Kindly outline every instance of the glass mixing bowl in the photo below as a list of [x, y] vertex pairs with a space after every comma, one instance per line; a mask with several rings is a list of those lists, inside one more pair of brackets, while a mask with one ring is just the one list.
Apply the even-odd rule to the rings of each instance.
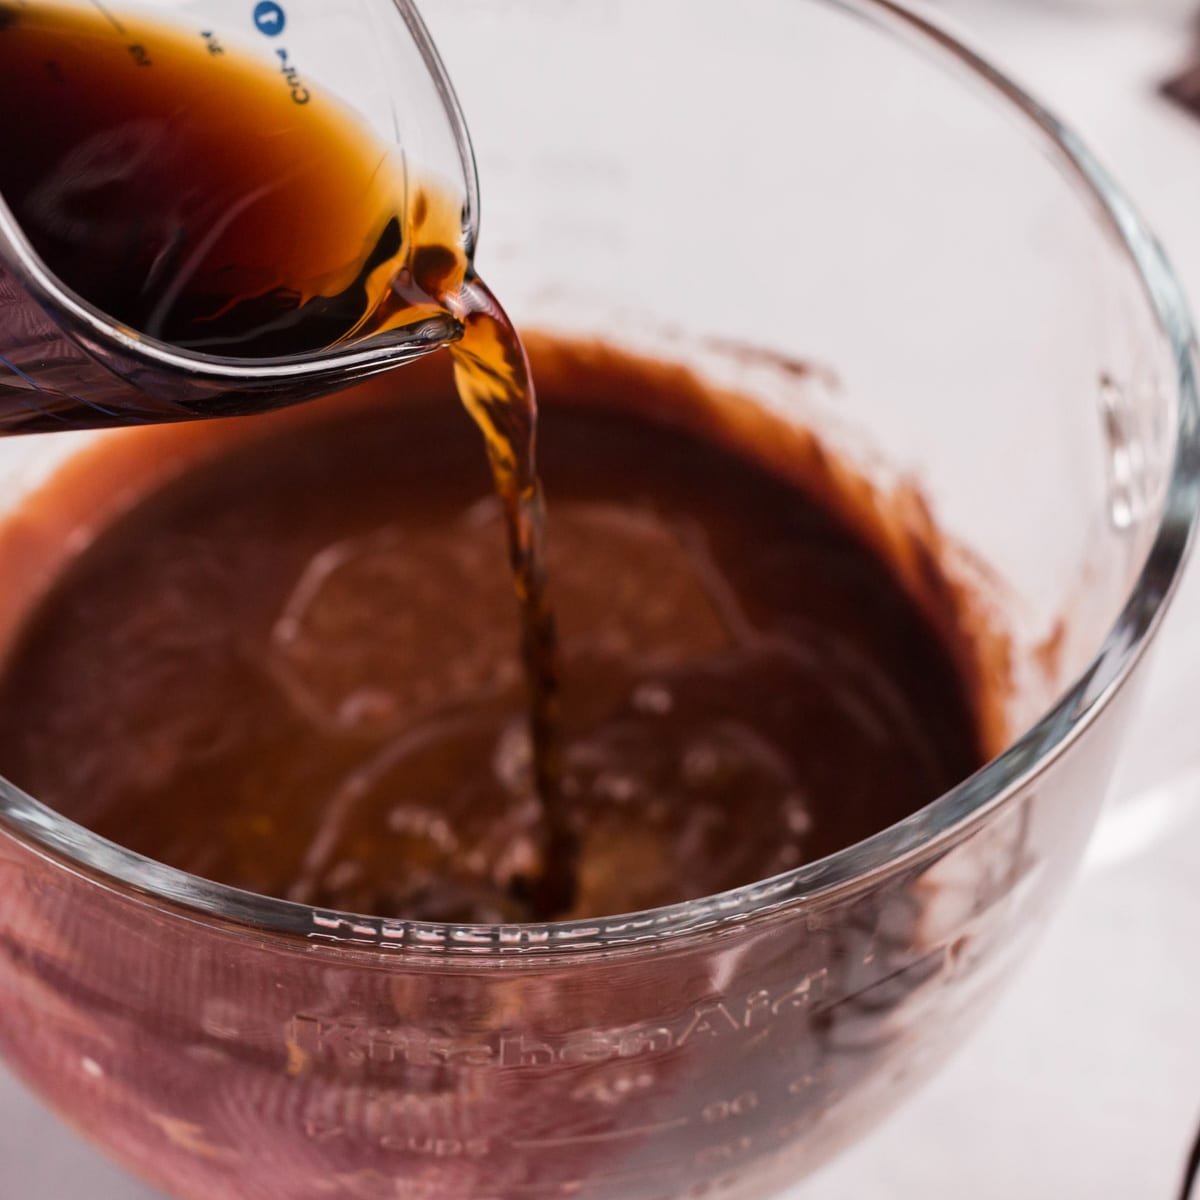
[[[823, 860], [721, 896], [595, 922], [503, 927], [436, 926], [312, 909], [211, 885], [108, 844], [8, 785], [0, 789], [0, 1053], [63, 1116], [129, 1167], [173, 1195], [201, 1200], [504, 1200], [555, 1195], [620, 1200], [771, 1196], [852, 1140], [922, 1080], [970, 1030], [1042, 924], [1077, 861], [1103, 797], [1140, 668], [1183, 560], [1197, 504], [1196, 352], [1186, 307], [1154, 239], [1076, 138], [991, 68], [917, 15], [884, 0], [745, 0], [589, 0], [569, 5], [443, 0], [427, 14], [474, 134], [484, 192], [479, 268], [521, 325], [587, 336], [679, 361], [816, 434], [871, 485], [863, 494], [915, 591], [932, 544], [991, 629], [989, 669], [1004, 677], [990, 733], [1006, 747], [978, 773], [899, 824]], [[18, 517], [24, 496], [96, 439], [150, 436], [124, 431], [11, 440], [0, 446], [8, 552], [44, 574], [64, 552], [62, 532]]]

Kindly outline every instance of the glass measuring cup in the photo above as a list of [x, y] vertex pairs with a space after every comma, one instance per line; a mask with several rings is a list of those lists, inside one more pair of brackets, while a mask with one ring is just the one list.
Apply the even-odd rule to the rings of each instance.
[[[509, 1200], [567, 1194], [608, 1200], [773, 1195], [899, 1101], [967, 1032], [1031, 939], [1069, 875], [1099, 805], [1141, 663], [1180, 564], [1196, 503], [1195, 355], [1187, 312], [1150, 236], [1079, 146], [980, 62], [892, 4], [757, 3], [734, 28], [724, 4], [598, 3], [555, 15], [542, 4], [443, 5], [434, 30], [463, 89], [501, 228], [489, 272], [522, 323], [595, 334], [687, 363], [833, 443], [889, 496], [900, 550], [924, 529], [925, 507], [898, 483], [915, 478], [939, 525], [1001, 576], [996, 603], [1012, 633], [1011, 747], [983, 771], [902, 824], [826, 860], [743, 890], [670, 909], [587, 924], [473, 928], [405, 924], [287, 905], [210, 886], [108, 846], [9, 787], [0, 809], [0, 1049], [27, 1081], [118, 1157], [176, 1196]], [[0, 446], [7, 505], [70, 451], [69, 438]], [[682, 198], [675, 183], [718, 144], [738, 159]], [[37, 569], [51, 569], [59, 539], [32, 537]], [[746, 73], [726, 94], [712, 91], [715, 64]], [[598, 105], [614, 61], [622, 63], [621, 86]], [[728, 220], [770, 202], [770, 219]], [[658, 124], [638, 124], [653, 98]]]
[[[234, 66], [260, 62], [291, 101], [290, 111], [316, 123], [316, 111], [333, 103], [350, 110], [393, 156], [410, 194], [416, 180], [435, 183], [446, 204], [461, 212], [460, 248], [465, 261], [474, 250], [478, 204], [471, 149], [453, 91], [419, 15], [409, 0], [261, 0], [160, 0], [122, 6], [77, 0], [26, 0], [0, 13], [0, 38], [20, 36], [22, 23], [36, 22], [52, 10], [85, 17], [89, 55], [113, 50], [128, 72], [167, 73], [178, 69], [178, 55], [164, 54], [172, 37], [193, 41], [219, 95]], [[0, 193], [0, 433], [181, 420], [266, 410], [310, 398], [434, 350], [460, 334], [459, 322], [436, 306], [398, 327], [280, 358], [238, 358], [183, 349], [131, 328], [74, 292], [49, 269]], [[322, 211], [305, 216], [306, 195], [301, 187], [287, 197], [298, 223], [328, 219]], [[400, 207], [401, 246], [413, 251], [412, 212]], [[101, 174], [115, 170], [105, 144], [91, 147]], [[44, 64], [69, 78], [70, 57]], [[15, 96], [11, 111], [21, 113], [21, 96]]]

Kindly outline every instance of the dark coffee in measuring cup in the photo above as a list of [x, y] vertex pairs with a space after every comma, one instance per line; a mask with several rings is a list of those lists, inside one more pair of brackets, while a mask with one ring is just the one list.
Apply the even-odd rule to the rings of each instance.
[[195, 351], [231, 357], [279, 357], [318, 351], [379, 326], [413, 319], [403, 308], [435, 304], [410, 278], [416, 252], [412, 239], [438, 244], [453, 265], [461, 238], [460, 214], [417, 200], [398, 147], [386, 145], [332, 95], [227, 45], [218, 33], [188, 32], [83, 6], [0, 3], [0, 102], [7, 124], [0, 138], [0, 192], [36, 253], [60, 281], [101, 312], [140, 334]]

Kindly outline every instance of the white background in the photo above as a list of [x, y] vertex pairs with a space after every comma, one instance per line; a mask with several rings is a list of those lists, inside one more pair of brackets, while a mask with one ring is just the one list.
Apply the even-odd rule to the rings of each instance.
[[[1162, 637], [1141, 719], [1133, 730], [1113, 803], [1093, 845], [1086, 870], [1034, 956], [979, 1034], [946, 1071], [882, 1128], [786, 1200], [1172, 1200], [1192, 1130], [1200, 1118], [1200, 678], [1200, 557], [1193, 564]], [[1103, 6], [1046, 7], [1001, 0], [943, 0], [942, 11], [973, 41], [1076, 126], [1128, 188], [1162, 238], [1193, 297], [1200, 297], [1200, 126], [1155, 97], [1155, 84], [1184, 58], [1188, 40], [1176, 1], [1110, 0]], [[162, 1200], [102, 1160], [65, 1130], [13, 1081], [0, 1072], [0, 1200]]]

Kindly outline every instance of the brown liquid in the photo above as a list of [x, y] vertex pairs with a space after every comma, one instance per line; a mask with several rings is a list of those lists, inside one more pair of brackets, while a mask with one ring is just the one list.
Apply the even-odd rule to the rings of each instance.
[[511, 577], [519, 608], [521, 654], [526, 684], [534, 792], [539, 812], [535, 854], [524, 872], [514, 879], [512, 889], [545, 915], [559, 912], [572, 905], [577, 887], [578, 840], [572, 806], [560, 788], [559, 659], [556, 621], [547, 590], [548, 569], [542, 487], [537, 468], [537, 404], [525, 349], [504, 312], [479, 280], [469, 280], [464, 287], [464, 336], [451, 350], [457, 395], [483, 433], [495, 495], [500, 499]]
[[[134, 481], [204, 435], [201, 457], [100, 529], [30, 614], [0, 682], [0, 769], [40, 797], [116, 841], [209, 878], [334, 908], [454, 920], [516, 919], [547, 911], [518, 887], [537, 861], [541, 828], [522, 713], [520, 662], [509, 647], [499, 507], [454, 408], [443, 363], [414, 366], [402, 405], [380, 407], [381, 383], [324, 407], [274, 416], [264, 426], [186, 427], [132, 434], [36, 500], [39, 522], [88, 505], [112, 474]], [[580, 848], [575, 916], [625, 911], [719, 891], [827, 854], [906, 816], [979, 765], [982, 755], [972, 699], [951, 653], [884, 561], [808, 490], [812, 444], [774, 424], [755, 427], [684, 373], [611, 353], [536, 339], [532, 344], [545, 412], [541, 465], [556, 515], [548, 559], [561, 616], [564, 671], [561, 789]]]
[[[571, 900], [574, 846], [557, 792], [555, 631], [542, 566], [542, 505], [535, 463], [536, 404], [521, 342], [495, 299], [469, 269], [462, 245], [461, 214], [436, 185], [408, 178], [398, 149], [380, 144], [347, 109], [293, 72], [275, 72], [234, 51], [212, 32], [188, 32], [108, 10], [0, 3], [0, 112], [22, 115], [0, 131], [0, 191], [40, 258], [59, 279], [98, 309], [144, 335], [207, 354], [252, 358], [290, 356], [326, 349], [449, 312], [463, 329], [454, 356], [460, 398], [484, 434], [508, 541], [529, 689], [537, 790], [545, 811], [532, 887], [544, 906], [561, 907]], [[22, 414], [22, 430], [40, 428]], [[401, 447], [397, 464], [414, 453]]]
[[0, 137], [0, 191], [38, 255], [59, 279], [97, 308], [140, 333], [188, 349], [235, 357], [281, 356], [325, 349], [384, 322], [383, 309], [409, 308], [401, 315], [389, 310], [388, 323], [405, 323], [438, 303], [408, 276], [418, 255], [444, 243], [454, 264], [459, 214], [431, 211], [395, 148], [382, 145], [337, 99], [227, 46], [216, 34], [180, 29], [109, 9], [0, 3], [0, 108], [8, 117]]

